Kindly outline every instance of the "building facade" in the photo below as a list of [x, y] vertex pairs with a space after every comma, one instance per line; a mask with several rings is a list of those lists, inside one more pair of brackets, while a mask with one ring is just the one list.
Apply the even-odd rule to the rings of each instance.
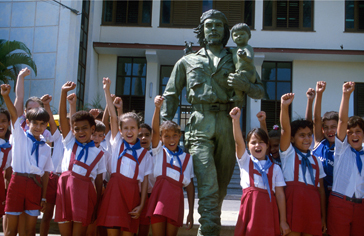
[[[52, 94], [54, 98], [53, 105], [57, 111], [61, 84], [69, 80], [77, 82], [78, 105], [81, 107], [101, 97], [101, 103], [105, 104], [102, 87], [102, 77], [109, 77], [112, 81], [112, 92], [123, 98], [125, 111], [134, 110], [143, 114], [146, 123], [151, 123], [154, 107], [154, 97], [158, 94], [162, 94], [174, 64], [182, 57], [186, 42], [193, 42], [193, 50], [200, 49], [192, 29], [199, 24], [199, 18], [204, 11], [213, 8], [220, 10], [225, 13], [231, 26], [240, 22], [245, 22], [250, 26], [252, 36], [249, 43], [255, 50], [254, 64], [263, 81], [267, 94], [261, 101], [247, 98], [243, 116], [243, 130], [248, 130], [259, 125], [255, 116], [261, 109], [267, 112], [268, 128], [279, 123], [280, 95], [291, 91], [296, 94], [291, 110], [292, 118], [304, 117], [307, 100], [305, 93], [309, 87], [315, 88], [316, 81], [323, 80], [328, 83], [323, 99], [322, 113], [339, 109], [343, 81], [353, 81], [357, 83], [356, 90], [350, 104], [349, 113], [364, 116], [364, 3], [360, 1], [335, 0], [329, 1], [318, 0], [280, 1], [263, 0], [247, 1], [216, 1], [212, 0], [188, 1], [141, 0], [134, 1], [59, 1], [63, 6], [51, 1], [0, 1], [0, 38], [23, 41], [31, 49], [38, 68], [38, 77], [32, 75], [26, 82], [26, 97], [31, 95], [40, 96], [46, 93]], [[190, 109], [183, 92], [175, 119], [183, 129], [188, 120]], [[236, 47], [231, 38], [226, 47]]]

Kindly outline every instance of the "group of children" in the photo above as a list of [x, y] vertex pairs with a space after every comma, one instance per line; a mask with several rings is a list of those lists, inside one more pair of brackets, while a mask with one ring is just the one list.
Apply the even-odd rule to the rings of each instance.
[[[272, 130], [268, 133], [265, 121], [265, 112], [260, 112], [256, 115], [260, 123], [260, 128], [253, 129], [247, 135], [245, 144], [240, 127], [240, 109], [235, 108], [229, 113], [232, 119], [234, 136], [236, 144], [236, 158], [240, 168], [241, 184], [243, 191], [237, 225], [235, 229], [235, 235], [301, 235], [306, 236], [327, 234], [333, 236], [357, 236], [364, 235], [364, 178], [362, 174], [362, 164], [364, 160], [364, 142], [363, 138], [364, 122], [363, 118], [356, 116], [348, 117], [349, 98], [355, 87], [355, 82], [347, 82], [343, 84], [342, 93], [342, 98], [339, 112], [327, 112], [321, 118], [321, 104], [326, 85], [325, 81], [317, 81], [316, 90], [310, 89], [306, 92], [308, 100], [306, 112], [306, 119], [300, 119], [290, 122], [289, 113], [289, 107], [295, 97], [293, 93], [284, 94], [281, 98], [280, 127], [275, 125]], [[314, 100], [314, 117], [312, 121], [312, 104]]]
[[[44, 95], [41, 99], [33, 97], [27, 100], [23, 113], [24, 79], [31, 72], [24, 68], [18, 76], [15, 103], [11, 101], [9, 95], [11, 88], [6, 84], [1, 85], [1, 93], [8, 110], [0, 109], [0, 168], [4, 173], [0, 178], [0, 198], [2, 202], [3, 227], [6, 235], [35, 235], [35, 225], [41, 210], [43, 214], [40, 235], [47, 235], [55, 206], [55, 220], [58, 224], [61, 235], [148, 235], [150, 224], [154, 235], [177, 235], [178, 230], [183, 224], [184, 202], [183, 187], [187, 193], [189, 208], [186, 223], [189, 230], [193, 225], [194, 193], [192, 157], [178, 146], [182, 134], [179, 126], [174, 121], [164, 121], [161, 125], [159, 113], [164, 99], [161, 95], [154, 98], [155, 110], [151, 126], [140, 123], [140, 117], [133, 112], [123, 113], [122, 99], [110, 94], [110, 79], [103, 78], [106, 106], [103, 112], [94, 109], [90, 111], [76, 111], [76, 94], [67, 94], [77, 86], [74, 82], [67, 82], [62, 86], [59, 110], [59, 130], [54, 120], [50, 106], [51, 95]], [[289, 107], [295, 97], [293, 93], [284, 94], [281, 99], [280, 129], [277, 125], [269, 133], [265, 123], [266, 115], [262, 111], [256, 115], [262, 127], [253, 129], [247, 134], [245, 143], [240, 127], [241, 110], [235, 106], [230, 112], [236, 146], [236, 156], [240, 171], [243, 192], [235, 235], [321, 235], [327, 231], [331, 236], [364, 235], [364, 178], [361, 174], [364, 152], [362, 147], [364, 122], [359, 116], [348, 117], [349, 98], [356, 85], [352, 82], [344, 83], [340, 112], [327, 112], [321, 119], [321, 102], [326, 83], [320, 80], [316, 86], [316, 97], [312, 122], [312, 106], [315, 96], [315, 90], [311, 89], [307, 92], [308, 102], [306, 118], [290, 122]], [[70, 106], [70, 115], [67, 114], [67, 100]]]

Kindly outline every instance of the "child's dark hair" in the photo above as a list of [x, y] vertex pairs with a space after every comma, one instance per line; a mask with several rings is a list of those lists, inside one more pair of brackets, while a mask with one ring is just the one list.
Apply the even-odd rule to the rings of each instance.
[[140, 122], [141, 118], [134, 112], [127, 112], [129, 113], [125, 113], [120, 117], [120, 121], [119, 124], [120, 128], [122, 128], [122, 124], [124, 120], [129, 119], [134, 119], [137, 123], [138, 130], [140, 127]]
[[270, 130], [268, 134], [269, 138], [279, 138], [280, 140], [281, 134], [281, 130], [280, 130], [278, 125], [274, 125], [272, 130], [271, 131]]
[[339, 118], [338, 116], [338, 112], [334, 111], [328, 111], [330, 112], [326, 112], [323, 116], [322, 119], [322, 123], [328, 120], [335, 120], [337, 123]]
[[39, 108], [33, 108], [29, 110], [26, 114], [26, 119], [28, 119], [30, 121], [42, 121], [48, 123], [50, 118], [50, 117], [47, 111], [42, 107], [37, 107]]
[[[9, 111], [3, 108], [0, 108], [0, 114], [4, 114], [6, 117], [9, 122], [10, 120], [10, 113], [8, 112]], [[5, 139], [8, 140], [9, 140], [11, 132], [9, 128], [9, 126], [5, 135]]]
[[312, 133], [313, 127], [313, 122], [303, 119], [298, 119], [291, 122], [291, 137], [295, 136], [295, 135], [300, 128], [304, 129], [304, 128], [308, 127], [311, 131]]
[[94, 118], [89, 112], [85, 111], [79, 111], [72, 115], [71, 120], [72, 126], [74, 122], [83, 121], [87, 120], [90, 126], [90, 127], [95, 126], [96, 126], [95, 120]]
[[96, 125], [95, 132], [101, 132], [105, 133], [106, 127], [103, 122], [99, 121], [100, 120], [95, 120]]
[[251, 31], [249, 27], [246, 23], [239, 23], [237, 24], [236, 24], [232, 27], [231, 32], [231, 36], [235, 31], [239, 30], [243, 30], [247, 32], [249, 36], [249, 40], [251, 37]]
[[358, 116], [353, 116], [349, 118], [347, 125], [347, 129], [353, 128], [357, 126], [359, 126], [359, 128], [361, 128], [364, 132], [364, 122], [363, 118], [362, 118]]
[[140, 128], [145, 128], [151, 133], [152, 133], [152, 129], [148, 124], [144, 123], [143, 122], [140, 126]]
[[259, 128], [255, 128], [251, 130], [248, 134], [246, 140], [248, 145], [248, 143], [249, 143], [252, 136], [254, 135], [259, 139], [261, 140], [268, 145], [269, 143], [269, 138], [267, 134], [263, 129]]
[[25, 104], [25, 108], [26, 110], [29, 103], [30, 102], [35, 102], [39, 104], [40, 106], [44, 108], [44, 105], [40, 98], [34, 96], [30, 97], [29, 97], [26, 102]]
[[167, 120], [163, 122], [160, 127], [160, 135], [162, 135], [162, 131], [169, 130], [173, 130], [174, 132], [181, 133], [181, 129], [179, 125], [175, 122], [170, 120]]

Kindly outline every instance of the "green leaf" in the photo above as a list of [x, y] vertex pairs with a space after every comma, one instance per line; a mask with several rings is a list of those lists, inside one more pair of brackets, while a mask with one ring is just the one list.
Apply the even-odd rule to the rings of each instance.
[[37, 68], [35, 63], [32, 59], [32, 58], [27, 55], [23, 53], [14, 53], [7, 56], [4, 61], [4, 65], [6, 68], [19, 64], [23, 64], [27, 65], [31, 68], [32, 68], [36, 76], [37, 74]]
[[30, 56], [31, 56], [31, 52], [29, 48], [22, 42], [18, 41], [12, 41], [0, 40], [0, 60], [5, 57], [12, 52], [16, 50], [21, 50], [23, 51]]

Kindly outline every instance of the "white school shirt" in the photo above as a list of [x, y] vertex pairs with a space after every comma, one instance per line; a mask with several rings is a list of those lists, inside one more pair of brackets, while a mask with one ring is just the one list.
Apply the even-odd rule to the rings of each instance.
[[[236, 157], [240, 171], [240, 184], [243, 189], [250, 187], [249, 166], [251, 158], [251, 157], [246, 150], [243, 155], [240, 159], [236, 156]], [[281, 168], [277, 165], [273, 164], [272, 186], [270, 186], [273, 192], [275, 192], [275, 187], [279, 187], [286, 186]], [[268, 189], [264, 185], [263, 179], [261, 175], [253, 174], [254, 178], [254, 186], [263, 189]], [[260, 162], [262, 166], [264, 166], [267, 160], [261, 160]], [[254, 163], [253, 164], [253, 168], [256, 169]], [[269, 173], [270, 169], [269, 169], [267, 173]]]
[[53, 146], [52, 160], [54, 168], [53, 171], [55, 173], [60, 173], [62, 172], [61, 165], [62, 167], [62, 162], [64, 151], [64, 147], [62, 141], [62, 136], [58, 129], [57, 129], [53, 135], [52, 134]]
[[[12, 152], [11, 149], [8, 153], [8, 155], [6, 163], [3, 169], [4, 170], [5, 170], [9, 167], [11, 166], [12, 158]], [[4, 154], [1, 150], [0, 153], [0, 166], [2, 165]], [[2, 145], [6, 143], [6, 141], [5, 140], [0, 138], [0, 145]]]
[[[351, 146], [348, 142], [346, 136], [343, 142], [336, 137], [335, 138], [335, 159], [334, 170], [332, 191], [334, 191], [349, 197], [353, 197], [355, 192], [355, 198], [364, 198], [364, 171], [362, 170], [360, 175], [357, 167], [356, 160], [356, 154], [351, 150]], [[364, 155], [360, 155], [363, 164], [364, 162]]]
[[[121, 136], [120, 132], [118, 132], [115, 138], [111, 139], [112, 157], [108, 164], [108, 170], [110, 174], [116, 173], [117, 163], [120, 151], [120, 147], [123, 143], [123, 139]], [[146, 153], [143, 159], [140, 163], [139, 168], [137, 179], [138, 181], [143, 182], [145, 176], [152, 174], [152, 161], [149, 152]], [[120, 174], [132, 179], [134, 177], [136, 165], [137, 165], [136, 161], [126, 157], [123, 157], [121, 161], [120, 170]], [[141, 154], [145, 148], [141, 148], [138, 150], [136, 150], [138, 158]], [[127, 150], [128, 154], [132, 155], [132, 150]], [[134, 146], [130, 144], [130, 147]], [[125, 150], [125, 145], [124, 148]]]
[[104, 157], [102, 158], [104, 158], [107, 171], [103, 173], [103, 180], [107, 181], [107, 183], [110, 179], [110, 174], [108, 170], [108, 164], [111, 158], [111, 153], [106, 150], [103, 146], [99, 145], [99, 149], [104, 152]]
[[109, 151], [107, 152], [111, 153], [111, 146], [110, 142], [111, 138], [111, 131], [109, 131], [105, 136], [104, 140], [100, 143], [100, 145], [103, 149], [104, 150]]
[[[154, 167], [153, 174], [155, 179], [159, 176], [163, 175], [162, 174], [163, 168], [163, 147], [162, 142], [159, 142], [159, 143], [157, 147], [152, 149], [153, 153], [153, 163]], [[183, 173], [184, 177], [182, 183], [184, 187], [188, 186], [192, 180], [190, 179], [194, 177], [194, 173], [192, 157], [191, 155], [185, 170]], [[166, 174], [169, 177], [177, 181], [179, 181], [180, 175], [180, 171], [167, 167]], [[182, 165], [183, 165], [186, 155], [186, 153], [183, 153], [183, 154], [179, 156]], [[173, 158], [173, 165], [182, 168], [178, 162], [177, 158]], [[167, 163], [170, 163], [171, 157], [167, 151], [165, 151], [166, 153], [166, 159]]]
[[[51, 133], [48, 129], [45, 129], [45, 130], [42, 135], [43, 135], [44, 139], [48, 142], [52, 142], [55, 141], [51, 138], [53, 137]], [[20, 125], [21, 127], [23, 123], [26, 122], [26, 117], [23, 115], [18, 118], [19, 119], [20, 119]], [[24, 129], [25, 131], [29, 130], [29, 128], [28, 124], [25, 124]]]
[[[151, 193], [154, 185], [156, 181], [156, 179], [155, 179], [153, 174], [151, 173], [148, 177], [148, 184], [147, 193]], [[153, 154], [152, 150], [148, 150], [149, 154], [150, 152], [151, 158], [152, 161], [150, 162], [152, 166], [152, 172], [154, 167], [153, 164]], [[139, 183], [139, 190], [141, 193], [141, 183]]]
[[[68, 171], [70, 161], [73, 147], [75, 143], [76, 140], [71, 130], [67, 135], [65, 139], [63, 139], [64, 151], [61, 170], [62, 170], [62, 172]], [[106, 172], [106, 167], [104, 158], [102, 157], [92, 170], [90, 174], [90, 176], [94, 181], [98, 174], [100, 174]], [[89, 166], [92, 164], [92, 163], [96, 158], [101, 150], [96, 147], [89, 147], [88, 150], [88, 156], [87, 160], [85, 164]], [[85, 176], [87, 172], [88, 171], [84, 168], [76, 164], [74, 164], [72, 170], [74, 172], [83, 176]], [[78, 155], [81, 152], [82, 148], [78, 146], [76, 151], [75, 158], [76, 160]], [[84, 163], [86, 151], [84, 151], [84, 154], [80, 160], [80, 161]]]
[[[36, 150], [32, 155], [31, 153], [33, 145], [33, 141], [27, 137], [26, 132], [24, 132], [20, 124], [21, 118], [18, 118], [14, 125], [10, 126], [12, 127], [12, 164], [13, 172], [34, 174], [38, 175], [43, 176], [45, 171], [49, 172], [53, 170], [53, 164], [51, 158], [51, 148], [47, 144], [39, 145], [39, 162], [37, 167], [36, 156]], [[42, 135], [40, 135], [41, 141], [46, 141]]]
[[[282, 164], [282, 169], [284, 177], [285, 182], [294, 181], [294, 177], [295, 157], [295, 150], [291, 143], [290, 143], [289, 147], [287, 150], [283, 152], [280, 149], [280, 156]], [[323, 167], [321, 161], [316, 157], [319, 167], [319, 179], [324, 178], [326, 175], [323, 169]], [[306, 172], [305, 176], [306, 178], [307, 184], [314, 185], [314, 183], [312, 182], [310, 174], [308, 168], [306, 168]], [[299, 164], [299, 172], [298, 181], [304, 183], [301, 164]], [[313, 159], [313, 155], [308, 158], [312, 165], [316, 165]], [[313, 169], [313, 176], [315, 180], [316, 175], [316, 171], [317, 170]], [[303, 158], [298, 154], [297, 153], [299, 161]], [[319, 183], [318, 186], [320, 186]]]

